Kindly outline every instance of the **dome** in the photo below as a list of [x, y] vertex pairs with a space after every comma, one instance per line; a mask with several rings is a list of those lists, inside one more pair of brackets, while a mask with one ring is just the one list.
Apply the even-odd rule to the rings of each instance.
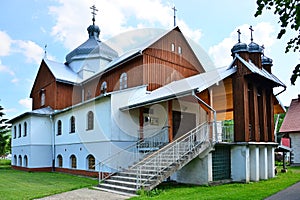
[[262, 56], [262, 65], [268, 65], [272, 66], [273, 64], [272, 65], [273, 60], [272, 59], [267, 57], [263, 55]]
[[231, 50], [232, 54], [236, 54], [235, 53], [248, 51], [248, 47], [247, 44], [243, 43], [239, 43], [235, 44]]
[[100, 41], [99, 36], [100, 32], [100, 28], [98, 26], [94, 25], [90, 25], [87, 29], [89, 35], [89, 39], [82, 44], [66, 55], [66, 61], [69, 65], [72, 61], [77, 60], [83, 60], [89, 58], [93, 58], [98, 57], [102, 59], [104, 59], [108, 61], [112, 61], [114, 58], [118, 57], [118, 53], [113, 49], [106, 44]]
[[263, 48], [259, 45], [253, 42], [252, 42], [248, 45], [248, 49], [250, 53], [262, 53], [263, 52]]

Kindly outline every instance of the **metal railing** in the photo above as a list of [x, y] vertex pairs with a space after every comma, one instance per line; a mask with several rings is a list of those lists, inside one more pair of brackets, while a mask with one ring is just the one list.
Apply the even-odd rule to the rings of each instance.
[[[168, 143], [168, 126], [166, 126], [149, 137], [140, 139], [133, 144], [123, 149], [112, 155], [100, 162], [95, 166], [99, 165], [99, 183], [107, 178], [112, 174], [118, 172], [123, 171], [133, 165], [139, 161], [149, 153], [157, 150], [164, 145]], [[109, 175], [105, 177], [105, 173]]]
[[[200, 153], [200, 151], [203, 151], [213, 144], [212, 138], [212, 134], [210, 132], [212, 124], [205, 123], [198, 126], [166, 146], [149, 156], [144, 160], [132, 167], [131, 170], [135, 170], [137, 175], [136, 180], [137, 178], [137, 190], [143, 187], [153, 179], [159, 176], [168, 168], [172, 165], [176, 164], [180, 164], [180, 159], [186, 155], [190, 153]], [[142, 179], [142, 173], [149, 171], [149, 164], [151, 167], [151, 176], [146, 179]]]

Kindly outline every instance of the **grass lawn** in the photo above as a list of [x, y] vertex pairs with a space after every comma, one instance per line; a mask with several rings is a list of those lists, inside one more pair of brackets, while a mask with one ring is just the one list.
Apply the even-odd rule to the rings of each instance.
[[0, 160], [0, 199], [6, 200], [7, 199], [31, 199], [38, 198], [50, 195], [85, 187], [93, 186], [97, 185], [98, 181], [93, 179], [75, 176], [66, 174], [45, 172], [25, 172], [11, 169], [8, 161]]
[[277, 177], [266, 181], [254, 182], [246, 184], [232, 183], [234, 184], [227, 184], [216, 186], [199, 186], [177, 185], [173, 185], [167, 184], [159, 186], [158, 189], [153, 191], [148, 194], [143, 194], [140, 196], [131, 198], [131, 200], [140, 200], [149, 199], [153, 200], [157, 199], [161, 200], [166, 199], [189, 199], [193, 200], [208, 199], [252, 199], [263, 199], [295, 183], [300, 181], [300, 167], [290, 167], [287, 173], [283, 174], [279, 172]]

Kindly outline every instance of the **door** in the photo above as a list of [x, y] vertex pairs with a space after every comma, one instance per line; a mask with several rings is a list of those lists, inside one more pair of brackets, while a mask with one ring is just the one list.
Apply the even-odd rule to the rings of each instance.
[[196, 127], [196, 114], [183, 112], [178, 111], [174, 111], [172, 112], [173, 120], [173, 139], [176, 139], [183, 135], [189, 131]]

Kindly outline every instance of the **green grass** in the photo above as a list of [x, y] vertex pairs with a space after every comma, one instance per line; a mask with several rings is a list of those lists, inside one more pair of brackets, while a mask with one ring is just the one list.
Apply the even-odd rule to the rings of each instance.
[[31, 199], [43, 197], [76, 189], [86, 187], [97, 185], [98, 181], [93, 179], [82, 177], [59, 173], [43, 172], [27, 172], [15, 170], [11, 169], [8, 162], [1, 160], [0, 163], [0, 199], [6, 200], [15, 199]]
[[207, 199], [263, 199], [277, 192], [282, 190], [295, 183], [300, 181], [300, 167], [291, 167], [286, 174], [278, 173], [278, 176], [272, 179], [266, 180], [268, 181], [253, 182], [246, 184], [235, 183], [231, 184], [227, 184], [216, 186], [195, 186], [176, 184], [178, 185], [170, 184], [166, 184], [162, 185], [154, 191], [149, 193], [148, 195], [144, 193], [140, 196], [131, 198], [131, 200], [142, 200], [149, 199], [153, 200], [157, 199], [161, 200], [166, 199], [173, 199], [175, 198], [180, 200], [187, 199], [196, 200]]

